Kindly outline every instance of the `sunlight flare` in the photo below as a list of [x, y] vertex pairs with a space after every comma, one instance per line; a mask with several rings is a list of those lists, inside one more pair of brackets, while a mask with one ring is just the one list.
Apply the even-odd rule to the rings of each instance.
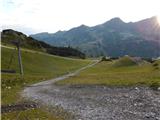
[[157, 15], [157, 19], [159, 26], [160, 24], [160, 14], [158, 17]]

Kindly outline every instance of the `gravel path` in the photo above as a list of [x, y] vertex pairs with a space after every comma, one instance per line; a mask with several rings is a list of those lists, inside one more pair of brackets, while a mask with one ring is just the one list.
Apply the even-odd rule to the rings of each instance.
[[74, 115], [76, 120], [160, 120], [160, 91], [155, 91], [147, 87], [113, 87], [101, 86], [89, 85], [91, 86], [83, 85], [76, 85], [58, 86], [53, 84], [55, 81], [64, 79], [69, 77], [70, 76], [78, 74], [81, 70], [88, 68], [97, 63], [94, 63], [75, 72], [52, 80], [39, 83], [25, 88], [22, 94], [25, 97], [32, 100], [37, 101], [45, 105], [54, 106], [59, 106], [63, 108], [65, 110], [73, 114]]
[[7, 113], [15, 111], [21, 111], [29, 109], [39, 108], [38, 104], [31, 102], [27, 102], [23, 103], [19, 103], [6, 105], [1, 105], [1, 111], [2, 115], [3, 113]]

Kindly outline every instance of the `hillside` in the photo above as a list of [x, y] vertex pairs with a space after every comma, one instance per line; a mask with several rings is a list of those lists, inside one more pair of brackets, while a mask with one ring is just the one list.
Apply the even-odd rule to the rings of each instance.
[[[35, 50], [35, 52], [22, 51], [22, 61], [24, 70], [24, 74], [23, 78], [20, 76], [19, 75], [18, 56], [16, 51], [12, 49], [5, 48], [1, 47], [2, 51], [1, 56], [2, 56], [1, 63], [1, 69], [7, 69], [16, 70], [16, 74], [10, 74], [2, 73], [2, 81], [1, 79], [2, 85], [2, 104], [7, 103], [14, 102], [15, 99], [17, 99], [15, 93], [17, 90], [21, 89], [22, 86], [40, 81], [55, 77], [75, 70], [90, 63], [90, 61], [86, 60], [73, 59], [60, 57], [56, 56], [52, 56], [45, 54], [38, 54]], [[13, 58], [12, 63], [10, 63], [10, 60], [13, 53], [14, 53], [14, 57]], [[10, 91], [6, 88], [11, 87]]]
[[134, 23], [133, 22], [127, 23], [123, 22], [120, 18], [114, 18], [102, 24], [92, 27], [90, 27], [83, 25], [80, 26], [67, 31], [59, 31], [55, 33], [41, 33], [33, 35], [30, 35], [34, 38], [38, 40], [42, 40], [50, 44], [60, 46], [71, 46], [80, 50], [89, 56], [96, 56], [105, 55], [113, 57], [117, 57], [126, 55], [144, 57], [148, 58], [160, 56], [160, 26], [158, 22], [156, 17], [152, 17], [152, 18], [145, 19]]
[[13, 29], [6, 29], [8, 30], [3, 30], [1, 35], [2, 37], [2, 44], [6, 45], [10, 45], [13, 46], [13, 43], [17, 41], [17, 42], [20, 41], [21, 47], [24, 48], [40, 51], [49, 53], [50, 54], [62, 56], [68, 57], [72, 57], [85, 58], [85, 54], [84, 54], [81, 52], [77, 50], [70, 47], [57, 47], [53, 46], [41, 41], [35, 40], [34, 38], [26, 36], [26, 35], [20, 32], [12, 30]]
[[[52, 55], [49, 55], [49, 54], [31, 50], [29, 52], [28, 48], [27, 50], [24, 49], [21, 51], [22, 55], [22, 62], [24, 70], [24, 76], [20, 76], [19, 73], [18, 58], [17, 53], [14, 49], [1, 47], [1, 68], [2, 70], [6, 70], [10, 69], [11, 70], [15, 70], [16, 72], [15, 74], [1, 73], [1, 105], [5, 105], [9, 104], [10, 106], [14, 104], [22, 104], [25, 102], [20, 95], [20, 91], [25, 87], [31, 84], [50, 79], [65, 74], [69, 73], [82, 67], [87, 65], [92, 61], [86, 60], [69, 58]], [[35, 109], [31, 109], [24, 111], [20, 111], [21, 113], [18, 118], [23, 120], [27, 116], [29, 116], [29, 119], [40, 119], [57, 120], [61, 120], [63, 119], [59, 119], [53, 114], [51, 114], [45, 111], [47, 109], [41, 108], [33, 108]], [[17, 114], [19, 114], [19, 111], [14, 111], [16, 112], [11, 112], [6, 114], [2, 114], [2, 119], [6, 120], [11, 119], [9, 120], [17, 119]], [[10, 61], [12, 57], [12, 62], [10, 62]]]
[[127, 67], [137, 65], [139, 64], [137, 63], [133, 60], [134, 59], [128, 56], [124, 56], [124, 57], [118, 59], [114, 64], [115, 67], [125, 67], [129, 66]]
[[158, 60], [154, 63], [144, 62], [144, 64], [139, 65], [135, 63], [131, 57], [123, 57], [119, 59], [112, 61], [105, 61], [101, 62], [89, 69], [85, 70], [78, 75], [67, 79], [62, 81], [58, 81], [57, 84], [64, 85], [96, 85], [115, 86], [148, 86], [153, 87], [160, 86], [160, 65]]
[[12, 30], [13, 29], [6, 29], [8, 30], [3, 30], [1, 33], [1, 41], [3, 45], [9, 45], [13, 46], [14, 44], [12, 43], [20, 41], [21, 45], [21, 47], [30, 49], [35, 50], [41, 51], [45, 51], [41, 45], [38, 40], [33, 39], [32, 37], [28, 37], [24, 34], [20, 32]]

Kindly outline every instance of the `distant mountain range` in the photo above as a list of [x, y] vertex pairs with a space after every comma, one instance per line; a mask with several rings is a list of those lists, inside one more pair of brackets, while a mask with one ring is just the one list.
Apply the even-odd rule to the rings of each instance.
[[38, 40], [44, 41], [52, 45], [57, 46], [70, 46], [76, 48], [85, 53], [89, 56], [97, 56], [104, 55], [113, 57], [117, 57], [125, 55], [136, 56], [145, 57], [147, 58], [156, 57], [160, 56], [160, 25], [158, 22], [156, 17], [153, 17], [146, 19], [136, 22], [131, 22], [127, 23], [123, 22], [120, 18], [114, 18], [102, 24], [93, 27], [89, 27], [84, 25], [71, 29], [67, 31], [59, 31], [55, 33], [41, 33], [32, 35], [30, 36]]

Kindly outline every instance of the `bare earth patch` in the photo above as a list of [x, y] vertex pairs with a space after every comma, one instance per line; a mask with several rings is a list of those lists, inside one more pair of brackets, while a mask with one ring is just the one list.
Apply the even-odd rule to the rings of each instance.
[[159, 91], [155, 91], [147, 87], [112, 87], [100, 86], [92, 85], [88, 86], [84, 85], [74, 85], [63, 86], [49, 85], [45, 85], [43, 86], [37, 86], [29, 87], [24, 90], [23, 95], [24, 96], [35, 101], [41, 102], [42, 104], [52, 106], [59, 106], [63, 108], [65, 110], [73, 114], [74, 115], [76, 120], [80, 119], [85, 120], [160, 120], [160, 93]]

